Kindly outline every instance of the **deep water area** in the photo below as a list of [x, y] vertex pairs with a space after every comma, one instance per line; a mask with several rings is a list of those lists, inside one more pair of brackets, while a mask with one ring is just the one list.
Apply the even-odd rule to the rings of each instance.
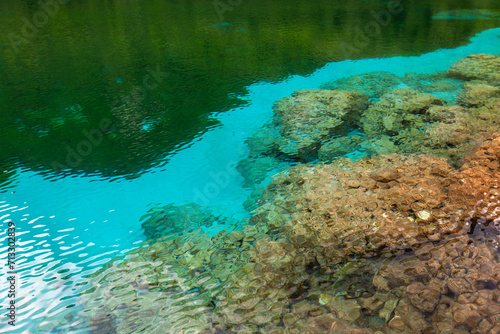
[[[1, 44], [0, 116], [0, 263], [0, 294], [9, 292], [9, 273], [16, 269], [16, 298], [2, 301], [1, 333], [201, 333], [500, 333], [500, 208], [500, 8], [497, 2], [397, 1], [310, 2], [180, 1], [97, 1], [28, 3], [8, 1], [0, 3]], [[8, 300], [16, 300], [16, 327], [8, 324]], [[15, 251], [9, 233], [15, 223]], [[15, 267], [7, 266], [15, 252]]]

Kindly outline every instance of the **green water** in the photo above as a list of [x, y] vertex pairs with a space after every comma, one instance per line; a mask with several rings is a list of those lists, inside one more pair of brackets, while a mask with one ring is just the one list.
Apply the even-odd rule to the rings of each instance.
[[[293, 74], [306, 75], [326, 63], [351, 58], [385, 57], [397, 55], [415, 55], [441, 48], [449, 48], [466, 43], [472, 35], [486, 29], [500, 26], [500, 20], [432, 20], [433, 14], [452, 9], [486, 9], [500, 12], [500, 4], [497, 0], [461, 1], [444, 0], [402, 1], [386, 21], [374, 28], [370, 24], [377, 22], [374, 14], [389, 10], [387, 1], [266, 0], [222, 2], [226, 7], [215, 7], [213, 1], [111, 0], [62, 1], [48, 9], [52, 15], [44, 14], [37, 1], [5, 0], [0, 3], [0, 143], [0, 160], [5, 171], [14, 162], [40, 172], [63, 171], [77, 173], [136, 176], [149, 167], [163, 163], [170, 152], [185, 145], [217, 123], [209, 115], [214, 112], [222, 112], [246, 102], [237, 96], [245, 93], [245, 86], [261, 80], [276, 81]], [[91, 147], [77, 146], [88, 137], [84, 133], [95, 138]], [[10, 174], [5, 172], [0, 183], [9, 182]], [[363, 30], [371, 34], [369, 38], [363, 37]], [[80, 149], [81, 154], [76, 158], [73, 153]]]

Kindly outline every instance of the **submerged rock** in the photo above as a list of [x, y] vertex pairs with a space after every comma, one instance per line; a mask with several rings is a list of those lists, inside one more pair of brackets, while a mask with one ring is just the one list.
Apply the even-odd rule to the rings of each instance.
[[309, 160], [318, 155], [317, 151], [322, 141], [333, 135], [347, 134], [357, 122], [362, 112], [368, 106], [368, 97], [358, 93], [343, 91], [317, 90], [302, 90], [294, 93], [292, 97], [286, 97], [276, 102], [273, 108], [274, 112], [273, 123], [279, 127], [281, 137], [277, 139], [278, 149], [281, 153], [295, 159]]
[[404, 85], [403, 79], [394, 74], [388, 72], [381, 71], [377, 72], [371, 72], [342, 78], [325, 84], [321, 86], [323, 89], [353, 91], [369, 96], [371, 98], [378, 98], [388, 91], [396, 88], [401, 85]]
[[404, 77], [404, 82], [409, 86], [414, 88], [423, 93], [431, 94], [436, 97], [440, 98], [448, 103], [455, 103], [457, 94], [461, 91], [463, 83], [461, 80], [449, 77], [446, 73], [443, 72], [439, 73], [428, 74], [422, 73], [406, 73]]
[[493, 98], [500, 98], [500, 87], [493, 86], [479, 82], [469, 82], [464, 84], [464, 88], [462, 92], [458, 95], [458, 100], [461, 105], [468, 107], [475, 107], [484, 105], [488, 103]]
[[[226, 315], [221, 321], [238, 333], [249, 322], [261, 329], [257, 319], [268, 319], [268, 328], [275, 328], [282, 318], [288, 330], [304, 331], [305, 326], [301, 319], [316, 319], [318, 314], [332, 314], [329, 324], [347, 332], [365, 329], [375, 332], [390, 333], [394, 330], [410, 333], [460, 330], [487, 333], [492, 329], [500, 312], [500, 265], [497, 254], [500, 231], [495, 222], [500, 221], [499, 203], [500, 193], [492, 197], [488, 189], [500, 189], [499, 181], [492, 175], [499, 175], [500, 157], [500, 137], [491, 137], [479, 149], [467, 157], [461, 170], [457, 171], [444, 160], [436, 157], [391, 155], [358, 162], [341, 159], [330, 165], [300, 165], [280, 174], [264, 191], [261, 204], [251, 221], [268, 226], [273, 238], [260, 240], [251, 255], [252, 269], [236, 272], [237, 284], [222, 293], [218, 310]], [[243, 309], [239, 303], [250, 291], [252, 298], [251, 310]], [[280, 318], [264, 318], [271, 314], [281, 314]], [[291, 310], [286, 307], [289, 302], [294, 305]], [[230, 304], [230, 313], [224, 308]]]
[[456, 170], [443, 159], [426, 155], [404, 156], [395, 154], [356, 161], [339, 159], [330, 165], [299, 165], [279, 174], [265, 189], [259, 206], [244, 230], [220, 233], [212, 238], [200, 229], [185, 235], [162, 240], [132, 251], [123, 258], [115, 260], [89, 278], [92, 288], [82, 295], [85, 316], [97, 331], [161, 333], [167, 326], [172, 333], [249, 333], [321, 333], [338, 331], [344, 333], [429, 333], [446, 331], [484, 333], [495, 332], [500, 314], [500, 262], [498, 258], [500, 235], [500, 181], [500, 136], [491, 136], [466, 158], [460, 170]]
[[237, 165], [237, 169], [244, 179], [244, 187], [254, 188], [258, 187], [264, 180], [270, 176], [287, 168], [288, 164], [274, 157], [270, 156], [259, 156], [252, 158], [247, 158], [239, 161]]
[[500, 84], [500, 57], [486, 54], [472, 54], [460, 60], [454, 64], [452, 66], [448, 71], [449, 75], [465, 80], [482, 80], [490, 83], [496, 85]]
[[[500, 195], [500, 138], [493, 135], [488, 138], [472, 153], [465, 157], [464, 162], [460, 169], [460, 173], [456, 175], [456, 179], [450, 186], [450, 196], [452, 200], [463, 205], [470, 203], [474, 203], [474, 207], [483, 206], [495, 199]], [[492, 211], [496, 208], [496, 204], [492, 207], [484, 208], [484, 212], [477, 210], [473, 211], [477, 216], [473, 216], [469, 219], [479, 219], [487, 213], [494, 218], [496, 213]]]
[[266, 124], [250, 137], [248, 138], [246, 142], [248, 146], [253, 157], [263, 155], [277, 155], [278, 149], [278, 145], [277, 140], [281, 137], [280, 132], [278, 127], [271, 124]]
[[[341, 88], [365, 93], [369, 96], [376, 96], [369, 100], [369, 108], [363, 108], [357, 113], [348, 112], [352, 116], [335, 128], [336, 116], [323, 118], [317, 112], [325, 99], [325, 90], [302, 91], [293, 97], [280, 100], [275, 106], [275, 122], [265, 126], [248, 140], [252, 160], [264, 156], [274, 158], [290, 165], [292, 161], [308, 162], [317, 160], [330, 162], [339, 157], [359, 158], [365, 155], [400, 153], [432, 154], [444, 157], [456, 167], [463, 157], [490, 133], [500, 131], [500, 102], [498, 82], [490, 80], [498, 74], [498, 57], [490, 55], [472, 55], [457, 62], [449, 71], [430, 74], [408, 73], [402, 78], [386, 72], [373, 72], [341, 79], [323, 86], [336, 89]], [[328, 119], [331, 126], [321, 127], [320, 119]], [[263, 176], [267, 168], [262, 168], [254, 173]], [[352, 122], [360, 115], [359, 123]], [[329, 94], [341, 94], [335, 90]]]
[[353, 152], [358, 148], [360, 143], [364, 141], [363, 137], [356, 135], [350, 136], [344, 136], [331, 139], [325, 142], [320, 148], [318, 152], [318, 157], [320, 161], [332, 161], [336, 158]]
[[140, 220], [143, 220], [142, 227], [146, 236], [149, 240], [155, 240], [165, 236], [182, 234], [191, 232], [203, 226], [208, 227], [218, 220], [210, 211], [196, 203], [189, 203], [182, 205], [169, 204], [162, 207], [156, 207], [148, 211]]
[[421, 93], [415, 89], [408, 87], [394, 90], [382, 96], [379, 101], [372, 104], [363, 114], [361, 121], [363, 131], [369, 136], [377, 136], [383, 134], [392, 135], [396, 135], [405, 128], [418, 128], [424, 126], [427, 121], [426, 112], [432, 105], [442, 105], [444, 101], [431, 95]]

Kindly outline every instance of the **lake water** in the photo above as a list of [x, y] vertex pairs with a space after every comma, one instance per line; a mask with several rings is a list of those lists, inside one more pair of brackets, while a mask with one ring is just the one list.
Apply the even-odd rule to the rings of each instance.
[[[244, 203], [253, 192], [237, 168], [238, 162], [251, 154], [246, 140], [272, 119], [274, 102], [300, 89], [315, 89], [332, 80], [373, 71], [385, 71], [401, 76], [411, 72], [432, 73], [444, 71], [461, 58], [474, 53], [500, 54], [500, 4], [496, 1], [403, 1], [396, 3], [357, 0], [348, 2], [330, 1], [219, 1], [43, 1], [39, 3], [8, 0], [0, 3], [0, 100], [0, 174], [1, 266], [7, 268], [7, 223], [12, 220], [16, 224], [17, 312], [16, 327], [10, 326], [2, 313], [0, 331], [8, 333], [90, 333], [79, 294], [88, 287], [88, 276], [110, 260], [146, 243], [141, 217], [150, 209], [172, 204], [197, 203], [224, 219], [204, 228], [208, 235], [241, 227], [250, 215]], [[3, 313], [7, 314], [7, 270], [0, 273]], [[270, 182], [269, 175], [261, 184]]]

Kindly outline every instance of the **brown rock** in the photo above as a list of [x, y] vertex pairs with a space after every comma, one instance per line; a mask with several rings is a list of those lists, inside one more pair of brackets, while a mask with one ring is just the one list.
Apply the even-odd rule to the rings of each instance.
[[378, 314], [379, 310], [383, 307], [387, 300], [387, 295], [376, 293], [375, 295], [369, 298], [359, 298], [358, 302], [362, 309], [362, 312], [367, 315], [374, 315]]
[[483, 319], [479, 324], [472, 332], [473, 333], [482, 334], [486, 334], [491, 333], [491, 329], [493, 328], [493, 324], [488, 321], [487, 319]]
[[342, 319], [351, 323], [353, 322], [361, 316], [361, 309], [359, 305], [355, 300], [351, 299], [346, 299], [342, 297], [333, 297], [327, 305], [331, 310], [333, 312], [336, 314], [338, 318]]
[[375, 170], [375, 171], [371, 173], [370, 177], [375, 180], [381, 182], [385, 182], [385, 183], [393, 180], [397, 180], [397, 179], [399, 175], [398, 171], [394, 168], [385, 168], [387, 169], [383, 169]]
[[397, 306], [400, 300], [392, 298], [387, 301], [382, 308], [379, 313], [379, 316], [387, 322], [388, 322], [391, 317], [394, 310]]
[[453, 308], [453, 319], [457, 324], [466, 326], [467, 328], [472, 329], [476, 327], [482, 319], [482, 318], [478, 311], [477, 312], [477, 307], [472, 304], [455, 304]]
[[500, 332], [500, 324], [496, 324], [490, 331], [490, 334], [499, 334]]
[[407, 291], [409, 298], [413, 305], [419, 309], [424, 312], [432, 312], [435, 308], [439, 302], [440, 292], [426, 287], [421, 283], [413, 283], [407, 287]]
[[406, 328], [406, 325], [401, 317], [397, 316], [395, 316], [390, 320], [388, 324], [391, 328], [402, 331]]

